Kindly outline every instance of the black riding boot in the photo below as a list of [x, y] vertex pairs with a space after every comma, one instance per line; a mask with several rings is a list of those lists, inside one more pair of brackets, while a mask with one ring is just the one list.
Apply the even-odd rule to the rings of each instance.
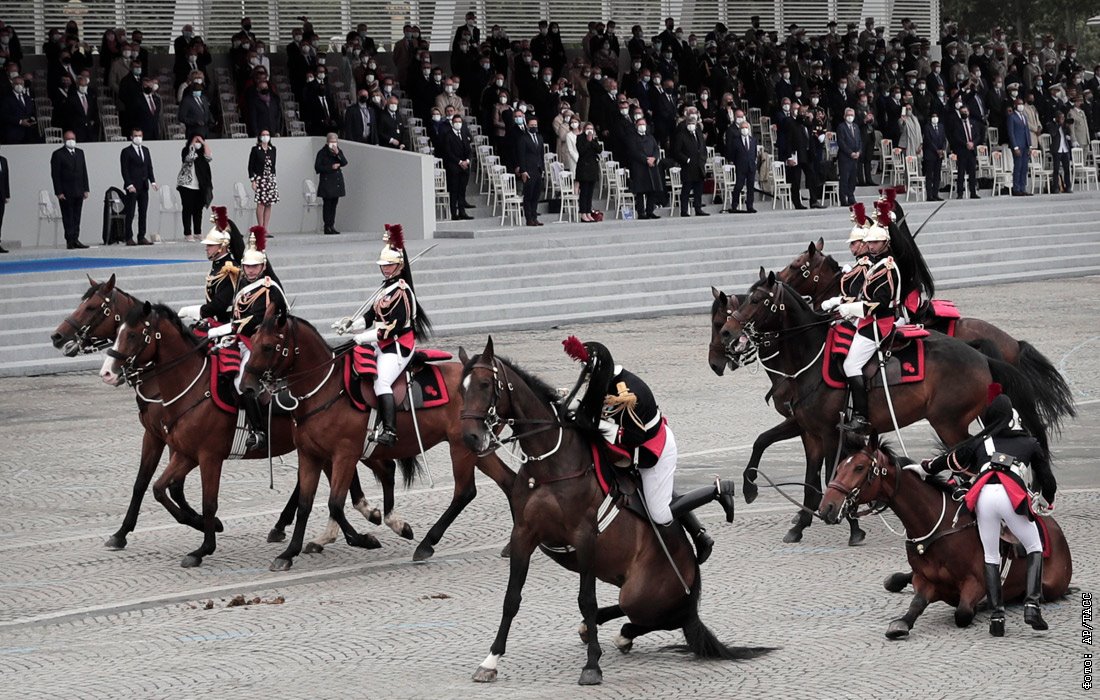
[[707, 534], [705, 529], [695, 514], [689, 511], [680, 516], [678, 520], [691, 537], [695, 545], [697, 562], [700, 566], [709, 558], [713, 550], [714, 542], [712, 538]]
[[375, 442], [381, 445], [387, 446], [391, 446], [395, 444], [397, 440], [396, 423], [396, 407], [394, 398], [392, 394], [382, 394], [377, 396], [377, 400], [382, 426], [375, 433]]
[[984, 567], [988, 600], [992, 611], [989, 627], [990, 634], [995, 637], [1003, 637], [1005, 633], [1005, 613], [1002, 596], [1000, 566], [996, 564], [985, 563]]
[[1042, 552], [1035, 552], [1027, 555], [1026, 586], [1026, 594], [1024, 606], [1024, 618], [1026, 623], [1036, 630], [1044, 631], [1048, 629], [1048, 625], [1042, 617], [1039, 605], [1042, 591], [1042, 571], [1043, 567]]
[[865, 379], [862, 375], [846, 378], [852, 405], [852, 411], [851, 420], [843, 427], [847, 430], [859, 434], [869, 434], [872, 426], [867, 418], [868, 414], [868, 400]]
[[734, 517], [734, 486], [731, 480], [715, 479], [715, 486], [696, 489], [686, 494], [678, 496], [674, 495], [670, 508], [674, 518], [680, 519], [683, 514], [688, 513], [712, 501], [718, 501], [725, 513], [727, 522], [732, 522]]
[[250, 432], [245, 444], [246, 449], [250, 451], [260, 449], [267, 443], [266, 424], [263, 411], [258, 397], [253, 390], [247, 390], [240, 395], [241, 405], [245, 412]]

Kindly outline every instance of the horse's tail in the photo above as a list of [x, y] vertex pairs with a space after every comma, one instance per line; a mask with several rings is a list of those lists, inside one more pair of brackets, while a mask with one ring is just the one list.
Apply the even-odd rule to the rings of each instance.
[[1037, 393], [1032, 383], [1025, 374], [1012, 365], [990, 358], [986, 358], [993, 380], [1001, 384], [1004, 393], [1010, 398], [1026, 429], [1038, 441], [1045, 452], [1049, 453], [1049, 445], [1047, 433], [1047, 425], [1042, 418]]
[[1062, 421], [1065, 417], [1076, 417], [1076, 413], [1071, 390], [1063, 376], [1045, 356], [1029, 343], [1020, 340], [1019, 344], [1019, 368], [1030, 380], [1037, 399], [1037, 407], [1046, 426], [1059, 434]]
[[415, 455], [410, 457], [404, 458], [397, 460], [401, 474], [403, 483], [406, 488], [410, 487], [417, 478], [423, 478], [425, 475], [425, 468], [423, 462]]
[[743, 660], [762, 656], [774, 650], [770, 647], [730, 647], [721, 642], [699, 618], [698, 607], [701, 594], [701, 576], [698, 566], [695, 568], [695, 578], [690, 590], [689, 608], [686, 621], [682, 628], [688, 648], [696, 655], [702, 658], [733, 660]]

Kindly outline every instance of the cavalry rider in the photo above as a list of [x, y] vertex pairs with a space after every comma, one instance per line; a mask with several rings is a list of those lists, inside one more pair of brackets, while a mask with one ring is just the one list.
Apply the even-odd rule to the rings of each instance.
[[205, 245], [206, 256], [211, 262], [211, 268], [206, 278], [205, 296], [206, 300], [205, 304], [186, 306], [179, 310], [180, 318], [198, 320], [208, 319], [215, 325], [225, 324], [231, 320], [233, 301], [240, 272], [239, 266], [243, 241], [238, 249], [236, 243], [241, 237], [235, 226], [225, 216], [225, 207], [214, 207], [215, 211], [213, 218], [215, 224], [201, 242]]
[[916, 243], [900, 204], [896, 198], [896, 188], [881, 188], [880, 199], [876, 206], [888, 206], [890, 222], [888, 229], [890, 237], [890, 250], [899, 272], [900, 280], [902, 305], [898, 312], [907, 318], [915, 320], [916, 314], [920, 307], [932, 299], [935, 293], [934, 280], [928, 267]]
[[[984, 569], [989, 602], [993, 610], [989, 629], [991, 636], [1004, 636], [1005, 616], [1001, 587], [1000, 533], [1002, 521], [1027, 551], [1026, 586], [1024, 619], [1034, 630], [1048, 630], [1039, 606], [1042, 590], [1043, 547], [1036, 521], [1036, 505], [1030, 496], [1032, 485], [1037, 485], [1040, 495], [1035, 498], [1039, 508], [1050, 512], [1058, 488], [1047, 455], [1037, 440], [1024, 430], [1008, 396], [1001, 394], [995, 397], [981, 418], [985, 428], [950, 451], [931, 460], [905, 467], [923, 477], [950, 469], [956, 476], [973, 477], [973, 483], [965, 497], [966, 506], [974, 513], [984, 552]], [[999, 385], [993, 384], [990, 393], [999, 392]]]
[[212, 339], [236, 333], [241, 353], [241, 370], [235, 382], [250, 428], [250, 433], [245, 445], [248, 450], [261, 449], [266, 443], [266, 425], [258, 396], [251, 390], [240, 393], [240, 383], [251, 352], [249, 339], [262, 322], [269, 306], [273, 305], [284, 313], [289, 309], [280, 281], [271, 268], [264, 251], [266, 247], [266, 230], [258, 225], [250, 229], [249, 244], [242, 257], [241, 264], [242, 273], [238, 278], [232, 305], [232, 322], [210, 329], [208, 337]]
[[[856, 275], [855, 269], [864, 268], [862, 285], [859, 285], [858, 292], [842, 298], [833, 298], [821, 304], [824, 312], [835, 308], [842, 318], [855, 323], [856, 332], [842, 367], [852, 397], [852, 421], [845, 428], [858, 433], [867, 433], [871, 425], [868, 419], [868, 399], [863, 367], [874, 355], [881, 340], [889, 335], [896, 320], [897, 309], [900, 301], [900, 277], [894, 261], [889, 252], [889, 202], [876, 203], [876, 217], [864, 235], [866, 258], [859, 260], [850, 275]], [[848, 292], [857, 292], [854, 283]]]
[[399, 224], [387, 225], [383, 239], [386, 243], [382, 249], [377, 261], [383, 278], [381, 285], [364, 315], [355, 319], [344, 319], [333, 326], [357, 332], [353, 339], [360, 345], [373, 345], [375, 352], [377, 372], [373, 387], [377, 399], [382, 426], [375, 431], [373, 440], [381, 445], [392, 446], [397, 442], [396, 419], [396, 406], [392, 386], [407, 366], [416, 348], [416, 342], [425, 340], [431, 329], [430, 322], [416, 299], [410, 267], [404, 245], [403, 230]]
[[595, 342], [583, 343], [573, 336], [562, 343], [570, 355], [585, 364], [577, 384], [576, 395], [587, 376], [587, 386], [579, 401], [569, 407], [573, 420], [583, 428], [599, 430], [616, 460], [616, 466], [632, 466], [638, 469], [647, 510], [653, 522], [662, 527], [669, 527], [675, 518], [683, 525], [695, 544], [698, 563], [702, 564], [710, 556], [714, 543], [692, 510], [716, 499], [725, 511], [727, 522], [732, 522], [734, 513], [733, 487], [731, 482], [716, 479], [715, 486], [698, 489], [682, 496], [672, 493], [678, 452], [675, 438], [660, 410], [648, 385], [638, 376], [616, 364], [606, 346]]

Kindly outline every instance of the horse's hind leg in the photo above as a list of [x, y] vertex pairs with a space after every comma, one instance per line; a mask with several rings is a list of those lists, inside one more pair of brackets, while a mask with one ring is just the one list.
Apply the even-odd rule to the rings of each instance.
[[203, 557], [213, 554], [216, 548], [216, 514], [218, 506], [218, 496], [220, 485], [220, 478], [223, 462], [220, 457], [214, 458], [207, 457], [201, 464], [202, 496], [204, 541], [201, 546], [184, 557], [181, 565], [186, 568], [195, 567], [201, 565]]
[[[619, 618], [625, 615], [620, 605], [616, 605], [599, 608], [596, 614], [596, 623], [597, 627], [602, 625], [611, 620]], [[588, 643], [588, 628], [586, 623], [582, 621], [578, 628], [578, 635], [583, 643]], [[582, 610], [582, 616], [584, 611]]]
[[296, 480], [295, 486], [277, 521], [270, 531], [267, 537], [267, 542], [274, 543], [285, 541], [285, 530], [286, 526], [293, 522], [300, 492], [300, 482]]
[[176, 481], [182, 481], [191, 470], [198, 465], [194, 461], [175, 450], [171, 453], [167, 467], [153, 485], [154, 497], [173, 517], [178, 523], [202, 529], [193, 522], [193, 518], [177, 504], [170, 495], [169, 486]]
[[632, 648], [634, 639], [638, 637], [656, 630], [656, 628], [629, 622], [623, 625], [619, 632], [612, 640], [616, 647], [624, 654], [630, 652]]
[[954, 619], [956, 626], [962, 628], [968, 627], [973, 621], [978, 603], [985, 597], [985, 582], [973, 576], [963, 582], [959, 595], [959, 603], [955, 610]]
[[371, 534], [357, 532], [347, 519], [344, 509], [348, 490], [353, 474], [355, 474], [358, 454], [350, 457], [338, 456], [332, 460], [332, 473], [330, 481], [330, 491], [328, 504], [330, 517], [338, 523], [344, 534], [346, 542], [351, 546], [369, 549], [381, 548], [379, 541]]
[[[359, 512], [370, 522], [375, 525], [380, 525], [382, 522], [382, 513], [379, 509], [370, 507], [369, 500], [366, 498], [357, 469], [353, 477], [349, 491], [353, 507]], [[374, 470], [374, 466], [366, 460], [360, 460], [360, 462]], [[391, 461], [389, 469], [394, 469], [393, 464]]]
[[145, 493], [148, 489], [153, 475], [165, 448], [165, 442], [153, 432], [147, 430], [143, 437], [139, 470], [133, 486], [130, 503], [121, 526], [106, 542], [105, 546], [110, 549], [119, 550], [124, 549], [127, 544], [127, 537], [135, 528], [142, 501]]
[[413, 562], [421, 562], [433, 557], [435, 546], [452, 523], [476, 495], [476, 486], [474, 480], [474, 467], [476, 456], [459, 443], [452, 442], [449, 447], [455, 484], [452, 500], [437, 522], [429, 530], [414, 552]]
[[375, 471], [383, 490], [383, 504], [384, 522], [392, 531], [402, 538], [411, 540], [415, 537], [411, 526], [394, 510], [395, 506], [394, 489], [396, 464], [394, 460], [384, 460]]

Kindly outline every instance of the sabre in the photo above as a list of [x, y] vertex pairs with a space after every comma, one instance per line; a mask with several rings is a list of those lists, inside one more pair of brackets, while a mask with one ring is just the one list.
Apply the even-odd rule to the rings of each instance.
[[903, 454], [908, 458], [909, 457], [907, 449], [903, 439], [896, 415], [889, 386], [887, 375], [886, 359], [881, 346], [882, 340], [880, 336], [877, 322], [872, 325], [877, 348], [877, 352], [879, 363], [879, 371], [882, 382], [886, 400], [895, 433], [901, 446]]
[[[915, 239], [920, 232], [927, 224], [948, 202], [948, 200], [943, 200], [933, 212], [932, 214], [928, 216], [918, 229], [912, 233], [911, 238]], [[906, 214], [898, 223], [899, 227], [901, 223], [907, 219], [908, 215]]]
[[[388, 282], [388, 280], [384, 280], [366, 301], [359, 307], [355, 313], [348, 317], [349, 321], [347, 324], [338, 322], [332, 326], [339, 336], [347, 332], [350, 327], [350, 320], [363, 315], [377, 298], [378, 294], [383, 290]], [[438, 242], [426, 248], [408, 261], [410, 265], [438, 246]]]
[[[416, 415], [415, 399], [411, 392], [408, 396], [410, 411], [414, 429], [424, 466], [428, 474], [430, 487], [434, 488], [434, 481], [427, 458], [423, 442]], [[406, 372], [406, 379], [408, 386], [412, 387], [413, 381], [412, 372]]]

